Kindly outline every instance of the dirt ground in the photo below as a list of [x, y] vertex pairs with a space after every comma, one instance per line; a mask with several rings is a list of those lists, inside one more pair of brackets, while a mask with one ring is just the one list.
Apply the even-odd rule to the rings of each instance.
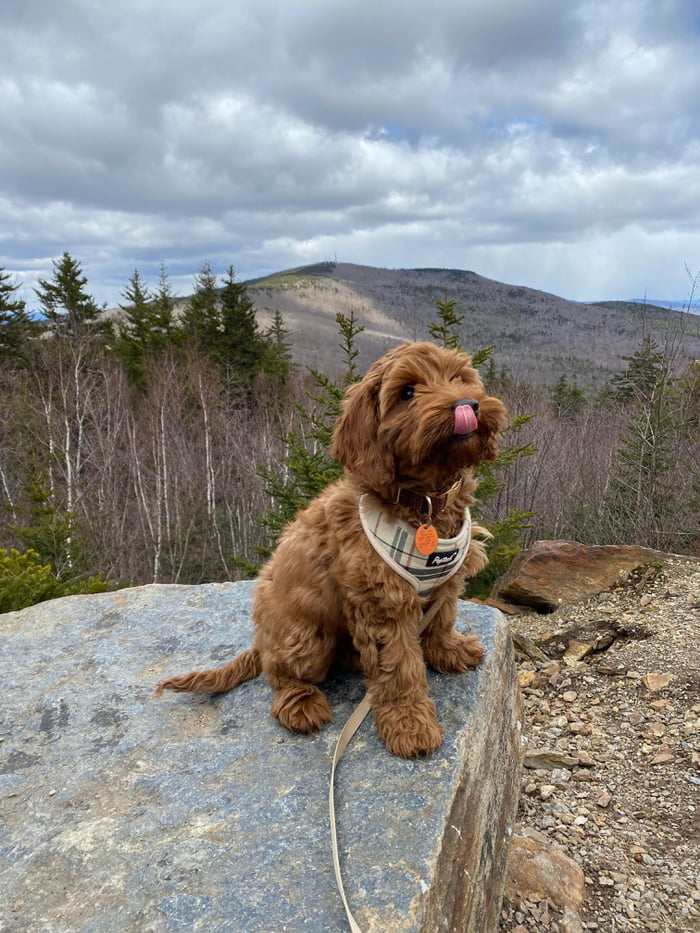
[[582, 868], [585, 881], [583, 903], [576, 916], [564, 916], [550, 898], [524, 897], [515, 903], [505, 900], [500, 930], [509, 933], [576, 933], [587, 930], [692, 933], [700, 932], [700, 562], [671, 557], [661, 566], [639, 571], [610, 591], [563, 608], [552, 615], [522, 614], [510, 619], [519, 658], [519, 675], [525, 706], [526, 757], [516, 832], [534, 828]]

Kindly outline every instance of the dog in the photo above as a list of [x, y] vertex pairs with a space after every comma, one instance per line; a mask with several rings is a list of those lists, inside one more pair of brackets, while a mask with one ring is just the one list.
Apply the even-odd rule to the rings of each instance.
[[[220, 692], [264, 673], [274, 690], [272, 715], [294, 733], [314, 733], [333, 718], [328, 702], [320, 687], [334, 661], [364, 673], [378, 733], [390, 752], [408, 758], [430, 754], [441, 745], [443, 732], [427, 688], [426, 663], [439, 672], [464, 672], [481, 662], [484, 650], [475, 635], [465, 636], [455, 630], [457, 603], [466, 579], [487, 565], [483, 529], [471, 523], [469, 510], [476, 484], [472, 471], [480, 462], [497, 458], [498, 437], [507, 417], [502, 401], [488, 396], [468, 354], [425, 342], [399, 344], [371, 365], [363, 379], [348, 388], [333, 435], [331, 453], [344, 467], [344, 477], [327, 488], [283, 531], [274, 554], [261, 570], [255, 590], [253, 646], [219, 669], [193, 672], [161, 681], [156, 690]], [[441, 605], [424, 631], [418, 634], [424, 609], [438, 599]]]

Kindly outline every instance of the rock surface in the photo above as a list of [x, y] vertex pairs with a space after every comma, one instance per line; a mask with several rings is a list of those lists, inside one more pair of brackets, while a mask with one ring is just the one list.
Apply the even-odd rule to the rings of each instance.
[[586, 546], [574, 541], [556, 541], [538, 541], [530, 548], [517, 555], [508, 571], [498, 582], [491, 595], [495, 601], [525, 606], [544, 612], [553, 612], [563, 603], [600, 593], [637, 568], [662, 562], [667, 555], [648, 548], [618, 545]]
[[[223, 695], [169, 695], [156, 701], [152, 688], [163, 676], [200, 666], [216, 666], [250, 643], [251, 583], [192, 586], [147, 586], [108, 594], [65, 598], [0, 617], [0, 652], [3, 674], [0, 733], [0, 878], [2, 931], [84, 933], [199, 931], [262, 933], [343, 931], [347, 926], [332, 869], [327, 808], [330, 761], [340, 728], [364, 692], [360, 678], [339, 672], [326, 687], [336, 721], [315, 737], [292, 736], [269, 716], [270, 689], [262, 677]], [[446, 730], [444, 746], [429, 759], [407, 761], [388, 755], [368, 718], [341, 761], [336, 788], [339, 839], [346, 892], [362, 931], [494, 931], [498, 924], [506, 851], [517, 799], [520, 770], [519, 701], [511, 646], [503, 616], [495, 610], [465, 603], [460, 608], [460, 628], [472, 627], [487, 648], [486, 660], [476, 671], [450, 677], [429, 673], [432, 694]]]

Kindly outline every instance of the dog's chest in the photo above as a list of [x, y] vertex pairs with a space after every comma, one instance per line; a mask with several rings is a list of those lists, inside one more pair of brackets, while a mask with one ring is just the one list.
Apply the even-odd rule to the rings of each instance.
[[396, 518], [380, 507], [366, 494], [360, 500], [359, 507], [360, 517], [364, 531], [377, 554], [400, 576], [412, 584], [420, 596], [427, 596], [438, 586], [457, 572], [465, 559], [471, 539], [471, 517], [466, 507], [464, 521], [457, 535], [451, 538], [438, 538], [434, 552], [423, 555], [416, 545], [416, 528], [400, 518]]

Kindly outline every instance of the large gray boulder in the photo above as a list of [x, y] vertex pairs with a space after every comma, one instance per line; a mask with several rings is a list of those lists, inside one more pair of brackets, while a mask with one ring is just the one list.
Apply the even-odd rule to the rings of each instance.
[[[252, 582], [195, 586], [144, 586], [101, 595], [69, 597], [0, 616], [1, 709], [0, 736], [0, 930], [27, 933], [206, 931], [334, 933], [348, 929], [332, 868], [327, 803], [331, 756], [341, 727], [364, 692], [360, 677], [340, 672], [326, 687], [336, 721], [316, 736], [293, 736], [270, 717], [271, 690], [262, 677], [224, 695], [168, 695], [155, 700], [152, 688], [164, 676], [198, 667], [216, 666], [250, 644]], [[496, 931], [504, 878], [505, 857], [515, 811], [520, 763], [519, 707], [513, 657], [504, 619], [496, 610], [463, 602], [459, 627], [474, 630], [488, 649], [479, 669], [463, 675], [429, 675], [431, 692], [446, 730], [444, 746], [430, 758], [408, 762], [388, 754], [368, 717], [340, 763], [336, 787], [339, 841], [347, 896], [363, 931]]]

